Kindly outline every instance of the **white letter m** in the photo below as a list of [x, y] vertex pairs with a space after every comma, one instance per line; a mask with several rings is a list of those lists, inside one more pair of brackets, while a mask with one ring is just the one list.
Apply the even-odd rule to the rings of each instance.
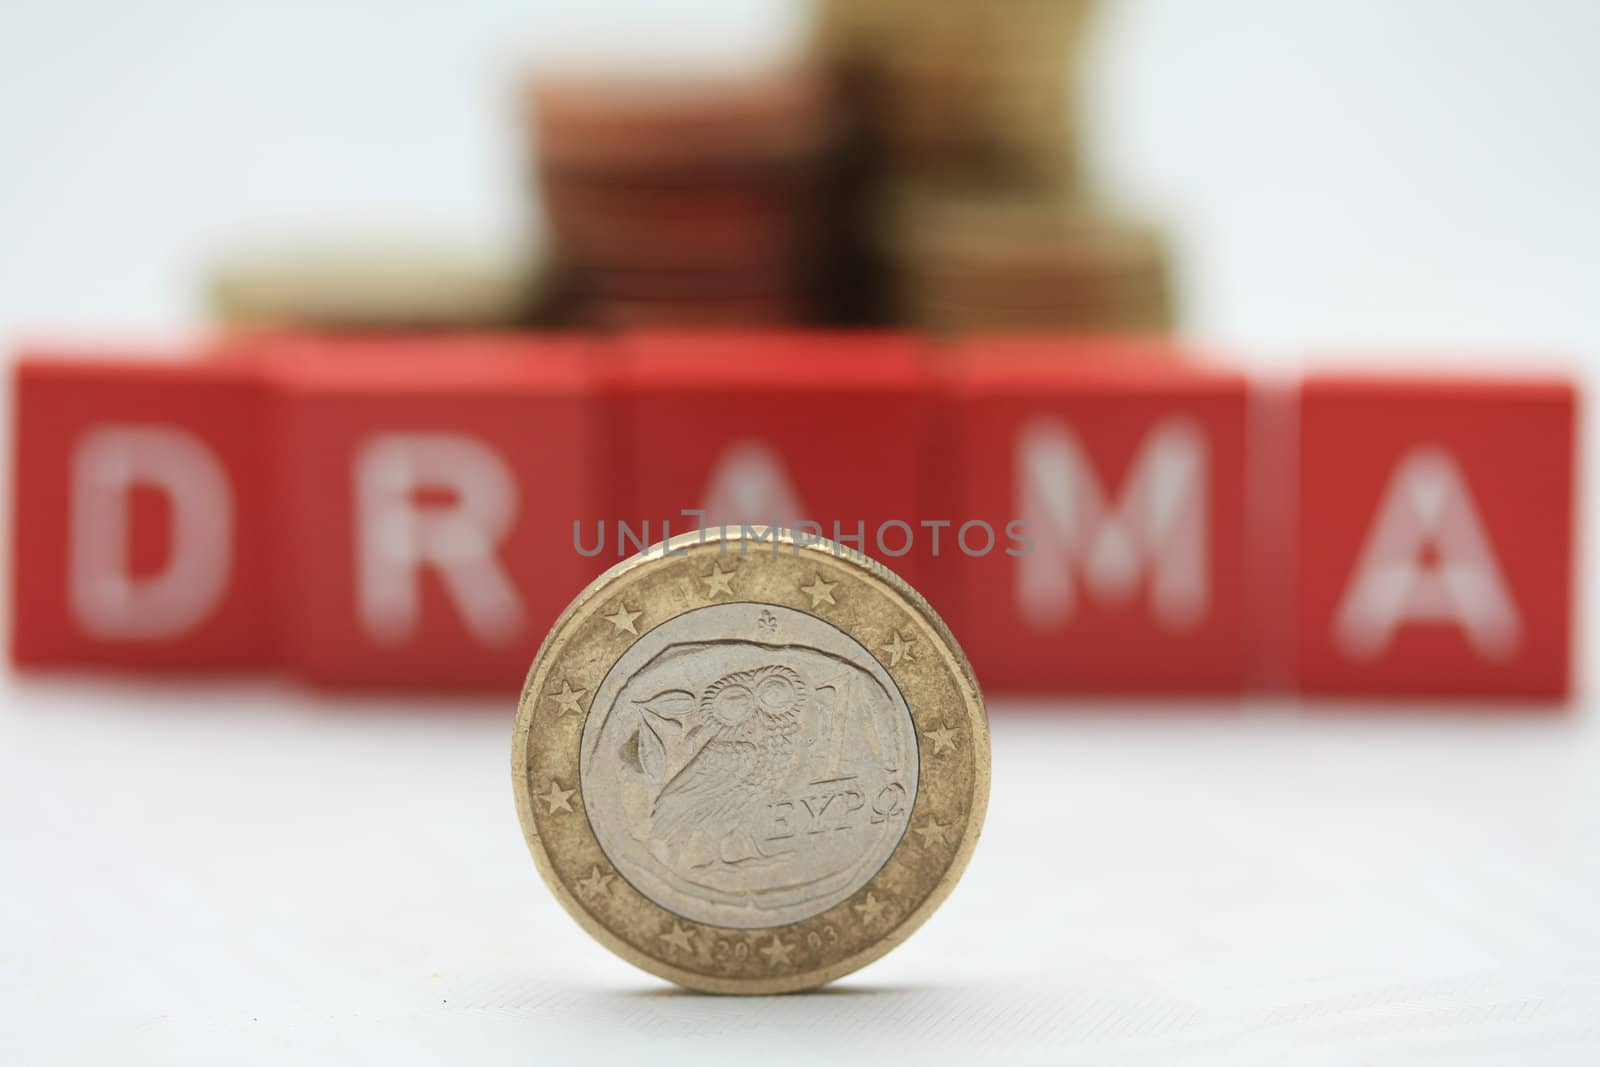
[[1081, 567], [1084, 590], [1110, 603], [1126, 602], [1136, 591], [1141, 577], [1148, 570], [1150, 605], [1157, 621], [1169, 629], [1185, 629], [1200, 623], [1209, 606], [1209, 448], [1201, 430], [1190, 418], [1170, 417], [1157, 422], [1143, 438], [1113, 507], [1081, 442], [1064, 421], [1047, 417], [1028, 424], [1019, 435], [1016, 461], [1018, 517], [1026, 523], [1033, 548], [1017, 561], [1017, 600], [1025, 619], [1038, 626], [1059, 626], [1071, 619], [1079, 596], [1073, 584], [1073, 565]]

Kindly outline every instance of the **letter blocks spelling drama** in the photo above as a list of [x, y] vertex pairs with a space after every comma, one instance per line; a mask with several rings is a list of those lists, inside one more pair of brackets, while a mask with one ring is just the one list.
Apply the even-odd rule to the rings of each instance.
[[274, 497], [269, 472], [277, 440], [267, 427], [265, 387], [254, 370], [232, 363], [153, 358], [151, 353], [106, 352], [103, 360], [48, 352], [20, 362], [14, 371], [13, 656], [18, 665], [96, 665], [198, 670], [261, 667], [277, 661], [271, 605]]
[[952, 561], [947, 573], [963, 611], [949, 623], [991, 685], [1048, 692], [1072, 677], [1074, 688], [1103, 691], [1237, 691], [1245, 681], [1245, 444], [1248, 391], [1242, 375], [1175, 361], [1173, 354], [1132, 343], [976, 340], [966, 341], [951, 372], [950, 432], [958, 465], [951, 478], [962, 517], [1023, 531], [1025, 544]]
[[1385, 692], [1443, 696], [1562, 696], [1567, 690], [1572, 577], [1574, 394], [1566, 384], [1551, 382], [1453, 382], [1316, 377], [1301, 389], [1298, 530], [1299, 678], [1306, 691], [1333, 693]]
[[927, 554], [918, 552], [914, 533], [900, 528], [936, 511], [923, 468], [933, 434], [931, 373], [922, 343], [907, 334], [682, 334], [660, 333], [624, 337], [618, 344], [611, 423], [625, 451], [612, 466], [627, 479], [625, 511], [643, 535], [704, 526], [780, 526], [831, 539], [885, 561], [916, 587], [924, 583]]
[[589, 341], [568, 338], [528, 339], [505, 335], [432, 340], [311, 341], [264, 354], [263, 372], [272, 388], [276, 433], [277, 622], [285, 665], [320, 684], [516, 687], [550, 624], [574, 593], [603, 569], [572, 551], [570, 523], [600, 515], [605, 474], [596, 461], [600, 428]]
[[[1155, 341], [977, 337], [949, 343], [902, 333], [682, 333], [620, 335], [262, 335], [229, 339], [221, 352], [131, 360], [118, 351], [25, 354], [15, 368], [12, 650], [18, 666], [281, 671], [330, 687], [512, 690], [555, 617], [587, 581], [634, 550], [697, 527], [788, 525], [882, 560], [923, 591], [963, 642], [982, 684], [995, 692], [1229, 695], [1269, 682], [1320, 695], [1560, 699], [1570, 690], [1576, 393], [1569, 381], [1472, 377], [1318, 376], [1283, 390]], [[737, 557], [711, 579], [738, 600]], [[813, 595], [844, 602], [850, 590], [817, 587]]]

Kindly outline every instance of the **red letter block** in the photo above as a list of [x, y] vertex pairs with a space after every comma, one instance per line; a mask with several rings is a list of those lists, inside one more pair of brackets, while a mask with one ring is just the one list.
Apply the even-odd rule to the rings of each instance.
[[589, 344], [578, 340], [483, 336], [311, 341], [272, 358], [272, 376], [280, 388], [282, 456], [278, 502], [284, 534], [280, 588], [287, 656], [300, 674], [323, 684], [516, 689], [554, 617], [602, 566], [574, 551], [573, 524], [594, 514], [596, 407]]
[[[914, 583], [919, 580], [925, 534], [917, 524], [928, 512], [929, 482], [923, 465], [932, 430], [931, 376], [922, 340], [907, 335], [804, 333], [658, 333], [634, 335], [623, 339], [615, 427], [628, 437], [618, 465], [630, 472], [628, 524], [637, 539], [659, 539], [667, 523], [675, 534], [696, 528], [700, 520], [684, 510], [704, 511], [706, 524], [796, 526], [835, 539], [882, 561]], [[620, 546], [613, 540], [605, 546], [610, 559], [636, 549], [632, 541]]]
[[1559, 698], [1568, 692], [1573, 453], [1575, 395], [1566, 383], [1312, 378], [1301, 391], [1299, 679], [1304, 691], [1324, 693]]
[[254, 371], [239, 364], [87, 358], [62, 353], [24, 359], [17, 365], [14, 526], [13, 657], [21, 665], [107, 665], [164, 669], [228, 668], [261, 665], [273, 658], [267, 575], [269, 536], [261, 414], [264, 394]]
[[962, 346], [951, 380], [958, 536], [941, 545], [940, 565], [960, 590], [960, 609], [951, 621], [983, 684], [998, 689], [1057, 691], [1237, 691], [1245, 678], [1244, 484], [1247, 389], [1242, 376], [1180, 363], [1171, 353], [1104, 342], [1068, 339], [1009, 340], [973, 339]]

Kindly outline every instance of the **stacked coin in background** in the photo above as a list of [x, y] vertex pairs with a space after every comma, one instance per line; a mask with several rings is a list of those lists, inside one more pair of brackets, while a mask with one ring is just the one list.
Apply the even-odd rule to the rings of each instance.
[[816, 321], [818, 283], [829, 238], [826, 211], [837, 125], [824, 79], [804, 69], [760, 74], [657, 79], [629, 75], [540, 77], [528, 89], [528, 108], [546, 217], [572, 301], [572, 324], [605, 328], [645, 325], [750, 325]]
[[740, 326], [794, 324], [898, 324], [952, 333], [991, 329], [1160, 332], [1173, 326], [1167, 247], [1157, 231], [1104, 206], [1088, 192], [1078, 145], [1079, 67], [1098, 0], [821, 0], [812, 58], [739, 71], [652, 73], [627, 65], [537, 71], [525, 88], [521, 127], [533, 151], [545, 227], [537, 256], [499, 262], [430, 248], [324, 244], [321, 250], [230, 259], [214, 271], [210, 296], [217, 318], [229, 324], [371, 329], [534, 327]]
[[555, 296], [555, 277], [542, 257], [533, 253], [511, 254], [476, 253], [444, 247], [432, 242], [359, 239], [336, 242], [325, 239], [308, 244], [240, 250], [211, 265], [207, 296], [213, 318], [228, 326], [295, 326], [337, 330], [492, 329], [544, 324]]
[[853, 106], [863, 110], [883, 153], [884, 169], [891, 175], [962, 172], [994, 178], [1070, 185], [1076, 175], [1076, 118], [1070, 74], [1090, 23], [1091, 0], [943, 0], [935, 5], [915, 0], [823, 0], [817, 31], [817, 46], [824, 62], [847, 83]]
[[1174, 319], [1165, 245], [1158, 229], [1070, 199], [957, 185], [903, 188], [884, 215], [884, 232], [896, 283], [900, 313], [908, 320], [939, 332], [1068, 329], [1085, 332], [1161, 333], [1171, 328]]
[[840, 266], [847, 275], [861, 275], [863, 259], [884, 276], [882, 318], [941, 331], [1052, 329], [1157, 332], [1172, 327], [1173, 304], [1166, 247], [1158, 231], [1107, 208], [1087, 193], [1078, 148], [1078, 66], [1092, 19], [1094, 0], [949, 0], [933, 6], [906, 0], [823, 0], [816, 46], [857, 120], [854, 149], [870, 161], [856, 165], [861, 184], [847, 209], [866, 229], [855, 259]]

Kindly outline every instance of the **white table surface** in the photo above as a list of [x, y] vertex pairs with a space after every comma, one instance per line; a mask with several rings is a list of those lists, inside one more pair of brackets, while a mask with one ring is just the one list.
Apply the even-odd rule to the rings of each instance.
[[0, 701], [0, 1019], [5, 1060], [20, 1064], [118, 1062], [296, 1062], [470, 1063], [721, 1062], [954, 1062], [1235, 1063], [1596, 1063], [1600, 1053], [1600, 741], [1591, 715], [1514, 710], [1470, 714], [1294, 706], [997, 705], [993, 710], [995, 783], [987, 827], [969, 872], [945, 906], [903, 947], [824, 994], [746, 1000], [682, 994], [622, 963], [584, 935], [548, 894], [527, 855], [513, 809], [508, 772], [512, 701], [331, 700], [272, 683], [129, 684], [47, 678], [8, 684]]

